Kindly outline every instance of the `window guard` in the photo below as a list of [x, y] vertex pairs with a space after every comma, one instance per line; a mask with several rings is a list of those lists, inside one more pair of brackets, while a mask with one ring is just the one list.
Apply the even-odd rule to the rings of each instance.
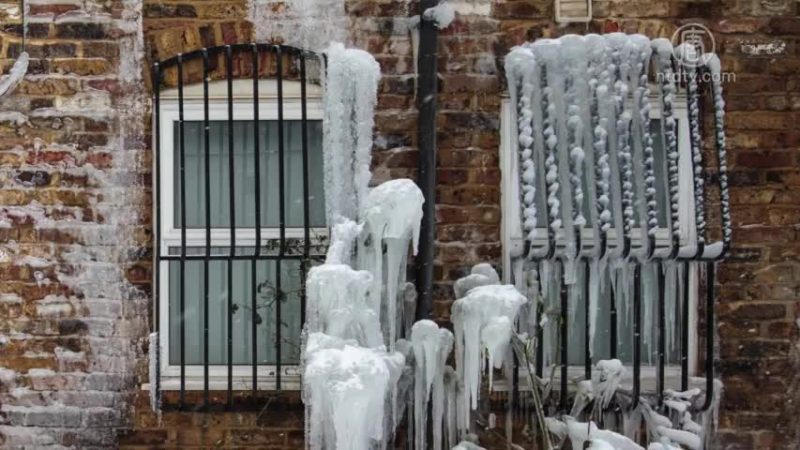
[[[226, 389], [225, 406], [232, 409], [235, 400], [234, 391], [251, 389], [250, 399], [242, 404], [258, 404], [260, 388], [283, 390], [285, 375], [290, 388], [298, 383], [293, 374], [297, 369], [281, 363], [281, 325], [275, 328], [275, 363], [269, 366], [257, 363], [256, 261], [275, 261], [275, 321], [281, 324], [281, 305], [284, 294], [281, 284], [281, 262], [287, 260], [299, 261], [301, 273], [300, 322], [305, 323], [305, 274], [314, 260], [325, 254], [327, 228], [313, 227], [309, 222], [309, 191], [308, 92], [318, 86], [308, 86], [307, 65], [321, 62], [316, 54], [288, 46], [251, 43], [204, 48], [154, 63], [152, 67], [154, 118], [154, 214], [155, 220], [154, 251], [154, 331], [156, 335], [163, 332], [160, 318], [162, 305], [160, 284], [165, 263], [178, 262], [180, 277], [180, 311], [185, 307], [185, 266], [188, 261], [202, 261], [205, 275], [211, 261], [227, 261], [227, 365], [209, 368], [209, 283], [207, 275], [203, 277], [203, 365], [188, 365], [185, 360], [186, 330], [182, 311], [180, 321], [180, 363], [177, 373], [161, 373], [161, 349], [153, 352], [155, 376], [151, 381], [158, 407], [186, 409], [186, 389], [202, 388], [203, 408], [210, 408], [209, 391], [221, 388]], [[255, 225], [249, 229], [237, 228], [234, 175], [234, 103], [252, 102], [252, 120], [258, 124], [261, 111], [259, 88], [262, 71], [274, 76], [278, 145], [278, 226], [266, 230], [261, 223], [261, 180], [260, 151], [253, 151]], [[202, 64], [202, 103], [205, 209], [204, 228], [187, 228], [186, 211], [186, 153], [184, 142], [185, 105], [199, 105], [197, 99], [185, 99], [185, 75], [196, 68], [200, 60]], [[180, 207], [174, 212], [182, 218], [177, 228], [170, 217], [170, 231], [162, 233], [161, 189], [162, 171], [160, 162], [162, 133], [159, 117], [161, 113], [161, 86], [173, 69], [177, 86], [177, 120], [180, 145], [177, 149]], [[228, 226], [223, 229], [210, 227], [210, 186], [209, 101], [213, 94], [214, 99], [226, 100], [227, 147], [229, 211]], [[302, 156], [303, 226], [291, 228], [286, 225], [284, 130], [285, 96], [299, 97]], [[232, 309], [232, 261], [251, 261], [251, 325], [252, 345], [251, 364], [233, 364]], [[247, 81], [236, 79], [237, 93], [234, 89], [234, 65], [239, 67], [249, 65], [253, 91], [249, 99], [237, 90]], [[209, 90], [209, 80], [221, 58], [224, 62], [225, 93]], [[159, 404], [163, 387], [179, 390], [177, 405]], [[299, 79], [299, 92], [284, 92], [285, 79], [293, 68]], [[255, 125], [253, 138], [255, 149], [259, 149], [259, 127]], [[212, 253], [213, 246], [230, 247], [226, 254]], [[160, 337], [150, 343], [160, 348]], [[200, 377], [187, 380], [188, 374]], [[186, 249], [194, 243], [191, 254]], [[242, 396], [236, 394], [237, 404]]]
[[[663, 403], [665, 388], [665, 304], [663, 263], [674, 260], [682, 265], [682, 292], [677, 293], [681, 306], [681, 330], [680, 382], [682, 391], [689, 387], [689, 325], [689, 283], [690, 265], [705, 265], [705, 399], [701, 409], [705, 411], [712, 406], [714, 391], [714, 339], [715, 263], [725, 258], [731, 243], [732, 228], [730, 215], [722, 96], [714, 83], [708, 83], [715, 111], [714, 131], [718, 166], [717, 178], [720, 196], [721, 240], [707, 244], [705, 216], [705, 186], [700, 125], [702, 117], [700, 97], [702, 88], [696, 80], [709, 79], [697, 75], [710, 71], [707, 67], [684, 66], [674, 57], [653, 52], [650, 62], [655, 65], [660, 83], [658, 87], [662, 111], [662, 126], [673, 126], [671, 104], [666, 97], [675, 93], [673, 66], [685, 75], [688, 106], [690, 147], [693, 165], [692, 178], [693, 184], [695, 231], [693, 240], [682, 246], [677, 201], [677, 159], [667, 158], [667, 199], [669, 206], [667, 224], [671, 237], [669, 249], [656, 251], [654, 229], [659, 224], [647, 221], [648, 240], [632, 240], [630, 222], [626, 220], [614, 227], [622, 230], [614, 249], [623, 260], [633, 259], [633, 342], [632, 409], [638, 404], [641, 388], [641, 306], [642, 300], [641, 271], [643, 262], [657, 264], [658, 356], [656, 370], [656, 392], [659, 404]], [[589, 272], [589, 257], [604, 257], [608, 251], [608, 233], [594, 221], [594, 232], [599, 234], [599, 247], [587, 249], [582, 247], [582, 225], [573, 227], [575, 254], [566, 256], [566, 246], [559, 245], [556, 233], [568, 233], [549, 206], [544, 208], [547, 224], [547, 240], [533, 239], [526, 229], [524, 210], [520, 215], [523, 233], [523, 245], [518, 257], [527, 269], [539, 271], [542, 261], [550, 261], [563, 267], [564, 261], [572, 258]], [[565, 167], [554, 152], [540, 145], [530, 154], [531, 148], [520, 142], [516, 144], [521, 207], [533, 202], [533, 198], [526, 199], [524, 187], [527, 182], [539, 192], [556, 192], [570, 187], [562, 179], [545, 173], [548, 168], [574, 175], [571, 167]], [[560, 408], [564, 410], [568, 407], [568, 324], [566, 319], [568, 307], [568, 289], [561, 270], [559, 342], [560, 372], [557, 377], [560, 385]], [[546, 118], [547, 99], [534, 96], [523, 107], [522, 75], [509, 74], [509, 88], [520, 103], [512, 106], [513, 115], [519, 114], [518, 108], [540, 108]], [[612, 160], [610, 164], [630, 173], [631, 164], [642, 164], [647, 176], [653, 176], [653, 164], [647, 165], [641, 151], [631, 151], [634, 159], [617, 163], [615, 153], [607, 149], [612, 136], [607, 136], [605, 146]], [[618, 190], [610, 195], [614, 208], [620, 215], [625, 208], [633, 209], [634, 198], [619, 194], [620, 184], [631, 180], [620, 179], [619, 173], [611, 178], [612, 189]], [[535, 327], [537, 350], [534, 360], [537, 377], [543, 376], [543, 326], [538, 322]], [[591, 380], [592, 363], [589, 346], [589, 300], [584, 303], [586, 319], [584, 377]], [[616, 333], [617, 313], [612, 291], [610, 317], [611, 358], [615, 358], [618, 345]], [[536, 85], [545, 86], [547, 82], [547, 66], [536, 60], [533, 80]], [[656, 216], [656, 194], [647, 193], [645, 198], [638, 200], [646, 205], [646, 217]], [[519, 403], [520, 372], [514, 369], [512, 380], [512, 402]], [[666, 156], [677, 149], [677, 139], [667, 140], [663, 131], [661, 137]], [[524, 159], [533, 164], [536, 178], [532, 181], [523, 178]], [[588, 184], [592, 184], [599, 165], [591, 166], [587, 157]], [[584, 299], [589, 297], [589, 276], [584, 276]], [[599, 189], [593, 199], [599, 207]], [[537, 135], [533, 142], [544, 140], [542, 135]], [[517, 131], [516, 117], [511, 126]], [[537, 318], [543, 313], [540, 303]]]

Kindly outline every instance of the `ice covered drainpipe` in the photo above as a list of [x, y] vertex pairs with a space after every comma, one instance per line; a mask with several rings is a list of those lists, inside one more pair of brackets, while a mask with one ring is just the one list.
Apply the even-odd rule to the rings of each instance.
[[[435, 247], [435, 221], [436, 157], [437, 150], [436, 137], [437, 82], [437, 46], [438, 30], [436, 22], [421, 16], [419, 32], [418, 69], [417, 90], [419, 169], [417, 183], [424, 195], [423, 215], [421, 223], [420, 244], [418, 255], [416, 259], [416, 280], [418, 295], [417, 320], [431, 318]], [[420, 0], [420, 12], [437, 6], [438, 0]]]

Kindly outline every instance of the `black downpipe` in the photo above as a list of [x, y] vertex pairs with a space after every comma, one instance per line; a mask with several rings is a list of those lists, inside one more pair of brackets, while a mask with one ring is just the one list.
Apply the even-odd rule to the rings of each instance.
[[[421, 224], [419, 253], [416, 259], [418, 301], [417, 310], [417, 319], [430, 318], [432, 313], [432, 292], [434, 272], [435, 237], [436, 154], [437, 149], [436, 140], [437, 81], [437, 46], [438, 30], [434, 21], [422, 19], [420, 23], [418, 61], [418, 81], [417, 87], [419, 168], [417, 183], [424, 196], [423, 215]], [[437, 6], [438, 0], [421, 0], [420, 11]]]

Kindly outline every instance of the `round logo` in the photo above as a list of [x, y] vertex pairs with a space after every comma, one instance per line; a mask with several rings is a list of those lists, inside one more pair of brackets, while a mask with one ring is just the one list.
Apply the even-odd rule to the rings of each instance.
[[715, 42], [712, 34], [710, 30], [702, 24], [695, 23], [691, 23], [679, 27], [672, 36], [673, 54], [675, 58], [685, 66], [694, 67], [703, 66], [707, 61], [715, 50]]

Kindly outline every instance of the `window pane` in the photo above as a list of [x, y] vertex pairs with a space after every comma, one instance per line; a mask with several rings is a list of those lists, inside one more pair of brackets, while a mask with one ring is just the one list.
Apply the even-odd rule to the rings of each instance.
[[[251, 228], [255, 226], [254, 121], [234, 121], [233, 127], [234, 145], [234, 194], [235, 220], [237, 228]], [[187, 228], [201, 228], [205, 226], [205, 143], [202, 121], [188, 121], [184, 123], [186, 179]], [[229, 228], [230, 207], [229, 176], [228, 123], [224, 121], [211, 121], [209, 133], [210, 173], [209, 179], [211, 196], [210, 218], [212, 227]], [[277, 121], [259, 121], [261, 220], [262, 227], [279, 227], [279, 200], [280, 196], [278, 128]], [[286, 227], [300, 227], [304, 226], [303, 207], [302, 127], [299, 120], [286, 120], [284, 124], [284, 195]], [[325, 219], [322, 167], [322, 121], [308, 121], [308, 165], [309, 225], [315, 227], [325, 226]], [[180, 206], [180, 178], [179, 169], [180, 145], [179, 124], [174, 122], [174, 169], [175, 225], [181, 227]]]
[[[185, 365], [203, 365], [203, 278], [209, 278], [209, 365], [227, 365], [227, 285], [227, 261], [210, 261], [208, 275], [203, 272], [204, 261], [186, 261], [185, 266], [184, 326], [185, 330]], [[234, 261], [232, 273], [233, 315], [232, 326], [233, 350], [233, 364], [252, 365], [252, 282], [250, 261]], [[281, 264], [281, 280], [284, 299], [281, 305], [281, 364], [299, 364], [301, 322], [300, 318], [301, 298], [301, 274], [299, 260], [283, 260]], [[256, 266], [257, 271], [256, 310], [258, 364], [276, 364], [276, 308], [275, 301], [276, 261], [257, 261]], [[172, 260], [169, 264], [169, 323], [170, 365], [180, 365], [180, 263]], [[217, 248], [216, 251], [227, 252], [226, 248]], [[170, 249], [174, 255], [176, 249]]]

